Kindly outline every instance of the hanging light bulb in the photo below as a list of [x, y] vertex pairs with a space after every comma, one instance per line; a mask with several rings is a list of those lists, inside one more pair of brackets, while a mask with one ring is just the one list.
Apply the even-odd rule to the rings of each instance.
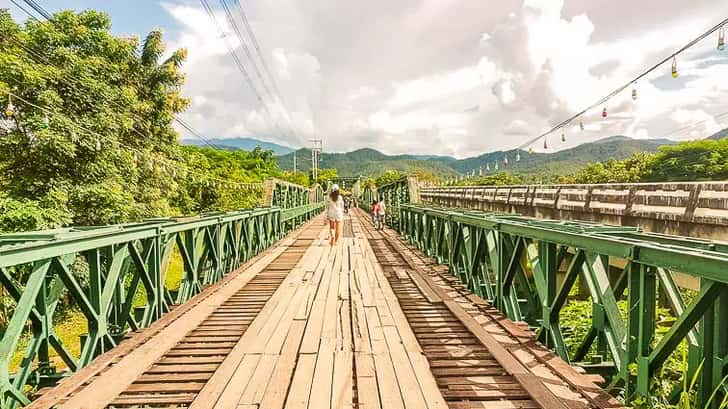
[[71, 140], [74, 144], [78, 142], [78, 136], [75, 130], [71, 130]]
[[546, 150], [548, 150], [548, 146], [547, 139], [548, 138], [544, 137], [543, 149]]
[[603, 109], [602, 114], [602, 118], [606, 118], [608, 114], [607, 115], [607, 110], [606, 105]]
[[517, 152], [516, 157], [516, 161], [519, 162], [521, 160], [520, 153], [521, 152]]
[[636, 84], [633, 84], [633, 86], [631, 94], [633, 101], [636, 101], [638, 96], [636, 86]]
[[98, 139], [97, 138], [95, 147], [96, 151], [100, 151], [102, 147], [100, 139]]
[[720, 51], [724, 51], [725, 49], [725, 27], [721, 27], [718, 32], [718, 41], [717, 50]]
[[505, 167], [507, 167], [509, 163], [507, 156], [506, 157], [505, 155], [504, 160], [503, 162]]
[[499, 168], [498, 162], [496, 161], [494, 166], [494, 170], [496, 170], [496, 172]]
[[486, 171], [489, 172], [490, 172], [490, 168], [489, 164], [486, 164]]
[[15, 107], [12, 102], [12, 98], [9, 94], [8, 99], [8, 103], [6, 107], [5, 114], [8, 118], [12, 117], [15, 113]]
[[580, 117], [580, 121], [579, 126], [580, 124], [580, 130], [583, 131], [584, 131], [585, 128], [583, 120], [583, 117]]
[[676, 57], [673, 57], [671, 74], [673, 78], [678, 78], [679, 74], [677, 68], [677, 66]]
[[561, 135], [561, 140], [562, 142], [566, 142], [566, 139], [565, 134], [563, 131]]
[[166, 173], [166, 168], [165, 164], [162, 164], [161, 167], [161, 171], [164, 173]]

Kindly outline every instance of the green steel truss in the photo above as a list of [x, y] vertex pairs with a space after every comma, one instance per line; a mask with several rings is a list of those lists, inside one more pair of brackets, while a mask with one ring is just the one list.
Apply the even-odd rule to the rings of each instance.
[[352, 195], [356, 197], [360, 196], [360, 182], [363, 176], [338, 176], [329, 180], [327, 184], [327, 192], [329, 187], [333, 184], [337, 184], [342, 190], [346, 190], [351, 191]]
[[403, 177], [403, 178], [373, 189], [370, 187], [365, 188], [360, 203], [360, 207], [369, 212], [371, 203], [375, 199], [380, 200], [383, 198], [386, 206], [385, 219], [385, 224], [396, 227], [399, 223], [400, 211], [399, 207], [401, 203], [415, 203], [419, 202], [419, 190], [416, 178], [410, 177]]
[[311, 203], [323, 202], [324, 193], [320, 185], [317, 184], [310, 188], [275, 179], [270, 179], [264, 183], [262, 200], [261, 204], [264, 206], [275, 206], [287, 209], [296, 207]]
[[[612, 391], [623, 390], [628, 402], [649, 395], [651, 377], [665, 364], [669, 355], [684, 341], [688, 344], [688, 381], [697, 371], [699, 381], [696, 387], [697, 407], [703, 408], [713, 392], [718, 391], [710, 407], [716, 407], [725, 394], [725, 380], [728, 373], [728, 255], [728, 245], [724, 243], [646, 233], [632, 227], [609, 226], [583, 222], [543, 220], [515, 215], [435, 208], [412, 204], [401, 204], [399, 232], [410, 242], [449, 267], [452, 272], [475, 293], [486, 299], [514, 321], [526, 320], [536, 331], [540, 340], [568, 362], [580, 364], [609, 376]], [[560, 321], [562, 311], [579, 279], [592, 302], [591, 326], [574, 355], [567, 348]], [[674, 281], [672, 272], [680, 272], [700, 280], [700, 291], [690, 300], [684, 299]], [[660, 301], [671, 309], [677, 319], [663, 336], [657, 337], [656, 305]], [[626, 318], [617, 305], [626, 301]], [[679, 388], [672, 393], [677, 399]]]
[[[54, 383], [57, 379], [89, 364], [96, 356], [113, 347], [130, 331], [146, 327], [170, 310], [171, 305], [185, 302], [281, 238], [288, 232], [320, 212], [323, 207], [323, 195], [312, 190], [311, 201], [305, 188], [297, 190], [287, 185], [288, 193], [276, 194], [274, 201], [288, 205], [183, 218], [152, 219], [140, 223], [99, 227], [78, 227], [32, 232], [0, 235], [0, 289], [16, 302], [8, 326], [0, 335], [0, 407], [9, 408], [29, 403], [23, 391], [28, 385], [37, 387]], [[88, 333], [81, 340], [81, 352], [76, 357], [55, 333], [54, 314], [60, 303], [76, 305], [82, 312], [88, 324]], [[177, 288], [170, 289], [166, 281], [173, 253], [182, 259], [182, 279]], [[51, 349], [55, 350], [68, 369], [59, 372], [50, 357]], [[10, 372], [11, 358], [22, 352], [23, 358], [17, 371]]]

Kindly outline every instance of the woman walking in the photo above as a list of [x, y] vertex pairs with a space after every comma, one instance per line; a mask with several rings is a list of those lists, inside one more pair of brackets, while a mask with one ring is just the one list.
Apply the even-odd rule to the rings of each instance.
[[386, 207], [384, 199], [382, 196], [378, 202], [376, 209], [376, 217], [378, 224], [374, 226], [379, 230], [383, 230], [385, 222], [386, 218]]
[[344, 217], [344, 202], [343, 198], [340, 194], [338, 184], [333, 184], [327, 202], [327, 209], [326, 216], [329, 224], [330, 234], [329, 242], [330, 246], [335, 245], [338, 240], [340, 235], [341, 223]]

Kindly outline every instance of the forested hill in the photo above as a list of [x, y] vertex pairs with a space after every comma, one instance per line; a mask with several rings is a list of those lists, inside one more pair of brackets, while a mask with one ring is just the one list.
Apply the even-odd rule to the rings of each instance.
[[[365, 148], [345, 153], [320, 153], [320, 168], [336, 168], [339, 175], [357, 175], [378, 176], [389, 170], [406, 173], [418, 170], [426, 170], [439, 177], [454, 177], [458, 172], [440, 159], [425, 159], [412, 155], [386, 155], [374, 149]], [[298, 170], [306, 171], [310, 169], [311, 163], [311, 151], [307, 149], [299, 149], [296, 153]], [[294, 153], [277, 157], [279, 167], [285, 170], [292, 170]]]
[[[551, 153], [537, 153], [529, 154], [525, 151], [520, 151], [520, 161], [516, 162], [516, 150], [491, 152], [475, 157], [460, 160], [445, 156], [399, 155], [387, 155], [373, 149], [361, 149], [346, 153], [323, 153], [320, 157], [320, 168], [336, 168], [339, 175], [358, 175], [377, 176], [388, 170], [407, 172], [418, 169], [426, 170], [438, 176], [447, 177], [476, 170], [489, 164], [492, 169], [497, 160], [502, 170], [504, 158], [508, 157], [509, 170], [524, 174], [561, 174], [575, 171], [590, 163], [603, 161], [610, 158], [624, 159], [636, 152], [655, 152], [661, 146], [675, 143], [666, 139], [638, 140], [622, 136], [614, 136], [594, 142], [587, 143], [568, 149]], [[296, 152], [298, 170], [309, 170], [311, 163], [311, 152], [307, 149], [301, 149]], [[293, 152], [276, 158], [281, 169], [293, 170]]]
[[[272, 150], [275, 155], [283, 155], [292, 152], [292, 148], [271, 142], [268, 142], [257, 139], [244, 137], [238, 138], [210, 138], [214, 146], [234, 150], [240, 150], [251, 151], [258, 147], [265, 151], [266, 150]], [[208, 139], [205, 140], [193, 138], [185, 138], [179, 140], [182, 145], [204, 146], [208, 144]]]

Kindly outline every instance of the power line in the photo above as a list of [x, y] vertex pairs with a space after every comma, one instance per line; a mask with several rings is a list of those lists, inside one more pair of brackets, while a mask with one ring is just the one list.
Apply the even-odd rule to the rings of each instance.
[[242, 73], [244, 78], [251, 89], [272, 123], [273, 126], [282, 134], [284, 134], [280, 127], [271, 114], [270, 111], [260, 95], [252, 80], [252, 79], [237, 55], [234, 49], [230, 44], [219, 22], [215, 16], [213, 10], [207, 1], [208, 0], [200, 0], [200, 2], [210, 18], [216, 26], [221, 34], [221, 35], [225, 37], [225, 41], [230, 55], [233, 59], [240, 72]]
[[26, 14], [33, 20], [37, 21], [38, 19], [30, 12], [26, 9], [20, 4], [15, 0], [10, 0], [15, 6], [21, 10]]
[[712, 27], [689, 42], [679, 49], [644, 71], [623, 85], [615, 89], [611, 92], [580, 111], [574, 115], [564, 120], [549, 130], [533, 138], [518, 146], [516, 149], [522, 149], [531, 145], [535, 142], [566, 126], [589, 111], [604, 104], [610, 99], [620, 93], [670, 60], [675, 60], [678, 55], [696, 44], [711, 34], [717, 31], [728, 24], [728, 17]]
[[[219, 0], [225, 12], [227, 19], [234, 31], [236, 36], [240, 42], [241, 46], [252, 66], [253, 70], [260, 81], [264, 92], [271, 101], [275, 103], [276, 97], [266, 83], [265, 79], [257, 65], [255, 59], [246, 43], [244, 38], [226, 1], [224, 0]], [[289, 132], [294, 133], [293, 129], [291, 128], [289, 123]], [[280, 96], [278, 96], [279, 100]]]
[[[24, 1], [27, 5], [35, 10], [35, 11], [46, 19], [50, 21], [54, 20], [53, 19], [52, 15], [39, 4], [33, 0], [24, 0]], [[14, 0], [13, 3], [17, 5]]]
[[293, 122], [291, 113], [286, 101], [283, 97], [278, 86], [274, 76], [273, 76], [264, 56], [259, 43], [246, 15], [243, 4], [238, 0], [232, 0], [238, 7], [238, 11], [251, 41], [257, 54], [264, 72], [266, 73], [277, 97], [280, 101], [288, 118], [287, 118], [292, 131], [295, 137], [298, 138]]

